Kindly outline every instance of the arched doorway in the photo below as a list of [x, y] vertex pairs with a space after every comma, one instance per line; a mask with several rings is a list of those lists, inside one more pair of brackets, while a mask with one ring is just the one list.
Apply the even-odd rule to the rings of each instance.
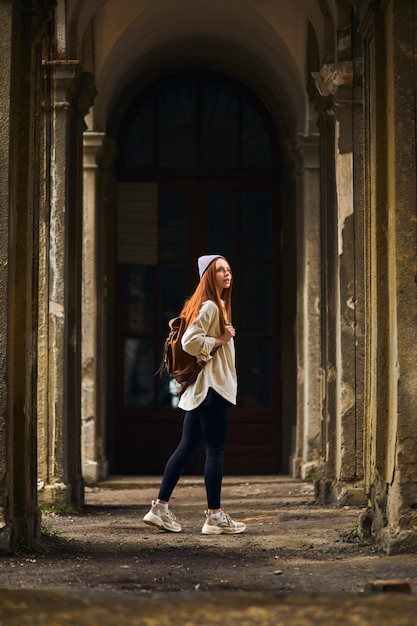
[[[275, 473], [281, 469], [280, 412], [280, 339], [281, 333], [280, 310], [281, 274], [280, 241], [281, 220], [279, 182], [280, 157], [274, 128], [266, 109], [251, 91], [240, 82], [215, 72], [196, 70], [177, 73], [154, 84], [138, 96], [126, 113], [118, 138], [116, 248], [116, 283], [114, 343], [115, 357], [114, 395], [115, 403], [112, 430], [111, 473], [160, 474], [180, 434], [183, 414], [175, 408], [175, 398], [170, 392], [169, 379], [154, 376], [159, 365], [168, 320], [179, 312], [183, 302], [198, 281], [196, 259], [201, 254], [218, 252], [228, 257], [234, 272], [234, 324], [237, 330], [237, 363], [240, 385], [237, 407], [231, 410], [225, 470], [228, 474]], [[204, 460], [202, 452], [190, 465], [189, 472], [200, 472]]]

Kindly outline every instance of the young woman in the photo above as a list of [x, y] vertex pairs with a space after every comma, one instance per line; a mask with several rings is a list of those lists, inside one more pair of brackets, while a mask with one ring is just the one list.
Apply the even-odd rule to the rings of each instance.
[[198, 259], [200, 281], [193, 295], [185, 302], [181, 315], [185, 316], [187, 325], [182, 341], [183, 350], [196, 357], [204, 365], [195, 382], [186, 389], [180, 399], [178, 406], [185, 410], [182, 437], [178, 446], [167, 462], [157, 500], [152, 502], [151, 509], [143, 518], [146, 523], [168, 531], [180, 532], [182, 528], [168, 508], [169, 499], [189, 459], [197, 450], [203, 439], [206, 447], [206, 457], [204, 474], [207, 498], [206, 520], [202, 529], [202, 534], [234, 534], [243, 532], [246, 527], [244, 523], [234, 521], [221, 509], [221, 492], [223, 472], [223, 460], [228, 424], [228, 408], [236, 404], [237, 384], [234, 343], [235, 330], [231, 323], [231, 302], [232, 274], [228, 261], [222, 255], [205, 255]]

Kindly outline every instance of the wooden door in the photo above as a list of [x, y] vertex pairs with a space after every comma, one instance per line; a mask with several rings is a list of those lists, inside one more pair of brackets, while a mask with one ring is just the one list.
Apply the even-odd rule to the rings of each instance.
[[[274, 162], [271, 139], [269, 147], [270, 167], [259, 167], [259, 155], [245, 171], [242, 151], [245, 144], [242, 128], [237, 129], [236, 144], [229, 156], [215, 154], [215, 142], [204, 156], [205, 128], [200, 95], [211, 92], [206, 82], [202, 89], [200, 76], [181, 83], [188, 104], [190, 90], [195, 89], [192, 105], [199, 106], [194, 118], [197, 129], [192, 137], [179, 140], [189, 146], [179, 158], [183, 167], [173, 171], [158, 164], [158, 158], [178, 166], [173, 148], [153, 152], [154, 174], [144, 172], [144, 158], [131, 169], [122, 166], [119, 178], [119, 198], [128, 197], [127, 221], [118, 233], [120, 249], [130, 240], [135, 250], [125, 256], [119, 253], [116, 268], [117, 295], [115, 305], [115, 402], [112, 426], [111, 472], [125, 474], [161, 474], [167, 459], [180, 438], [183, 412], [177, 408], [168, 377], [157, 378], [154, 374], [159, 366], [168, 320], [179, 313], [185, 298], [194, 290], [198, 280], [197, 257], [202, 254], [220, 253], [228, 258], [233, 271], [233, 322], [236, 328], [236, 348], [239, 383], [238, 405], [230, 411], [230, 424], [224, 472], [237, 475], [277, 473], [281, 466], [280, 416], [280, 257], [279, 253], [280, 211], [276, 178], [271, 170]], [[221, 104], [230, 100], [230, 82], [214, 79], [216, 95], [225, 84], [225, 93], [215, 101]], [[204, 462], [204, 449], [190, 463], [188, 473], [201, 473]], [[144, 201], [140, 181], [152, 181], [153, 199]], [[157, 108], [155, 92], [152, 97], [158, 113], [156, 117], [162, 133], [161, 107]], [[242, 103], [240, 88], [233, 84], [237, 103]], [[133, 152], [131, 131], [125, 153]], [[238, 107], [238, 119], [245, 117]], [[156, 136], [155, 143], [161, 145], [161, 137]], [[231, 158], [233, 167], [225, 166]], [[173, 93], [171, 82], [167, 93]]]

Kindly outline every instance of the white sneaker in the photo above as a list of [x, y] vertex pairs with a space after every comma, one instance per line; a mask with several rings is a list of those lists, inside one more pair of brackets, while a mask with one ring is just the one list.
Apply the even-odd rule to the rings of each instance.
[[175, 516], [170, 510], [164, 511], [157, 506], [155, 501], [152, 501], [152, 506], [148, 513], [144, 516], [143, 520], [146, 524], [155, 526], [161, 529], [174, 532], [180, 532], [182, 529], [181, 525], [174, 520], [176, 520]]
[[222, 515], [217, 519], [214, 518], [205, 511], [206, 517], [206, 521], [203, 526], [202, 530], [202, 534], [210, 534], [214, 535], [223, 534], [235, 534], [242, 533], [246, 528], [246, 524], [232, 520], [228, 514], [222, 511]]

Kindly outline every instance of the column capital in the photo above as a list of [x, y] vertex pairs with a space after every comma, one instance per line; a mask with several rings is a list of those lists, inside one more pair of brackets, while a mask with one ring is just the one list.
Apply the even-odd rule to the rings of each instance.
[[84, 169], [94, 169], [99, 167], [105, 170], [113, 165], [116, 152], [115, 140], [106, 138], [106, 133], [94, 131], [85, 131], [83, 135], [83, 150], [84, 162], [83, 160]]
[[98, 166], [98, 157], [103, 148], [106, 136], [104, 132], [85, 131], [83, 134], [83, 163], [84, 169], [96, 169]]
[[354, 87], [356, 77], [362, 77], [363, 73], [363, 62], [360, 58], [359, 60], [352, 60], [323, 65], [319, 72], [313, 72], [312, 75], [315, 81], [316, 87], [321, 96], [326, 97], [335, 95], [337, 91], [340, 87]]
[[71, 109], [85, 117], [94, 101], [94, 98], [97, 92], [92, 74], [88, 72], [83, 71], [79, 62], [72, 60], [54, 60], [52, 61], [42, 61], [46, 72], [46, 78], [50, 80], [53, 86], [54, 97], [54, 101], [51, 103], [44, 102], [45, 108], [51, 107], [55, 109]]

